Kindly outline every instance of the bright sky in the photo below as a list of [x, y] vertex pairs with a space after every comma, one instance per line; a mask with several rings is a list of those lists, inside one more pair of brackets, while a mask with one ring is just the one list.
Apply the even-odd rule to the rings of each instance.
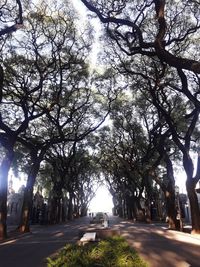
[[96, 193], [96, 194], [95, 198], [91, 201], [91, 203], [89, 207], [89, 212], [104, 212], [111, 213], [112, 211], [113, 206], [112, 197], [109, 192], [105, 185], [101, 185], [103, 186], [100, 186]]
[[[92, 18], [92, 26], [94, 31], [95, 31], [93, 43], [93, 46], [90, 57], [90, 64], [93, 68], [95, 66], [98, 52], [100, 51], [99, 41], [100, 33], [100, 24], [99, 19], [95, 18]], [[86, 13], [87, 10], [84, 4], [79, 0], [71, 0], [72, 4], [79, 14], [79, 18], [77, 23], [79, 28], [82, 29], [83, 29], [86, 24], [88, 20]], [[91, 22], [91, 19], [90, 20]]]
[[179, 188], [179, 192], [182, 193], [186, 193], [186, 185], [185, 187], [186, 179], [186, 173], [183, 171], [178, 171], [180, 172], [176, 172], [175, 175], [175, 183]]
[[9, 176], [8, 180], [10, 181], [12, 179], [13, 184], [13, 188], [16, 193], [17, 193], [19, 189], [22, 185], [26, 186], [26, 180], [24, 175], [20, 173], [19, 176], [20, 177], [15, 177], [15, 176], [12, 171], [11, 169], [9, 172]]
[[86, 17], [86, 9], [85, 5], [80, 1], [82, 0], [71, 0], [72, 3], [75, 8], [83, 18], [84, 20]]

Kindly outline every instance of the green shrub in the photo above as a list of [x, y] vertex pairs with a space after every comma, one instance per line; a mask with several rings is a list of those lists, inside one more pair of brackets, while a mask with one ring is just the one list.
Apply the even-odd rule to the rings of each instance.
[[67, 244], [55, 257], [51, 258], [47, 258], [47, 266], [50, 267], [147, 267], [147, 265], [139, 256], [135, 250], [130, 247], [124, 238], [117, 236], [113, 237], [107, 238], [97, 243], [89, 243], [83, 246], [81, 246], [74, 244]]

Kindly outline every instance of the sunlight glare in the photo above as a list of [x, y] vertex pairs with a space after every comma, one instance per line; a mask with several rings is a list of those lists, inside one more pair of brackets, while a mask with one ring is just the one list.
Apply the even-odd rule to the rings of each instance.
[[9, 190], [13, 189], [15, 193], [18, 193], [19, 189], [23, 186], [26, 186], [26, 181], [25, 174], [24, 176], [21, 172], [20, 175], [20, 177], [15, 177], [15, 176], [12, 170], [9, 171], [8, 180], [8, 188]]
[[89, 212], [103, 212], [112, 213], [113, 204], [112, 197], [107, 188], [105, 188], [107, 187], [103, 185], [99, 187], [94, 198], [91, 202], [89, 206]]

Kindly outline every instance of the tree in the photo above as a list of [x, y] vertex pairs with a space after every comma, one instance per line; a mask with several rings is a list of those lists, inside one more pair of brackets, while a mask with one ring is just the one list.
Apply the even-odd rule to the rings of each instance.
[[[2, 98], [0, 120], [0, 130], [1, 144], [5, 150], [4, 158], [2, 160], [0, 168], [0, 204], [1, 202], [0, 208], [1, 218], [0, 222], [1, 226], [1, 231], [0, 235], [2, 239], [6, 237], [6, 233], [7, 195], [7, 186], [8, 172], [11, 166], [13, 160], [14, 154], [14, 147], [17, 141], [18, 136], [28, 128], [29, 122], [36, 119], [44, 114], [46, 112], [42, 109], [38, 109], [37, 102], [35, 102], [31, 106], [29, 100], [30, 95], [28, 94], [34, 93], [41, 88], [38, 89], [38, 84], [33, 85], [32, 91], [27, 88], [25, 81], [21, 83], [21, 87], [18, 87], [18, 80], [20, 84], [20, 82], [17, 77], [12, 75], [15, 71], [15, 67], [19, 69], [17, 62], [10, 62], [10, 66], [7, 68], [5, 73], [6, 75], [4, 82], [4, 86], [2, 92]], [[21, 75], [22, 73], [18, 74]]]
[[[73, 10], [68, 6], [60, 11], [60, 3], [50, 6], [42, 0], [40, 8], [35, 6], [30, 1], [27, 5], [26, 28], [22, 35], [14, 35], [12, 42], [4, 47], [2, 58], [4, 59], [5, 77], [5, 85], [3, 89], [3, 96], [5, 100], [2, 107], [3, 119], [0, 126], [2, 130], [1, 136], [5, 139], [9, 137], [9, 145], [12, 145], [9, 160], [12, 161], [16, 141], [20, 142], [30, 150], [31, 166], [29, 171], [26, 191], [25, 189], [22, 220], [20, 228], [23, 231], [29, 231], [29, 218], [31, 207], [33, 191], [33, 186], [42, 161], [46, 152], [51, 146], [60, 142], [81, 141], [88, 135], [95, 130], [103, 123], [109, 112], [115, 93], [111, 84], [111, 80], [97, 73], [92, 73], [89, 69], [89, 63], [87, 58], [89, 54], [91, 46], [91, 40], [86, 40], [85, 34], [79, 35], [73, 20]], [[90, 34], [90, 28], [85, 31]], [[14, 131], [18, 125], [18, 130]], [[21, 119], [23, 123], [23, 127], [21, 124]]]
[[[180, 89], [179, 81], [178, 77], [171, 73], [169, 70], [162, 67], [159, 69], [155, 63], [153, 67], [150, 67], [146, 60], [146, 76], [143, 74], [143, 78], [147, 80], [146, 85], [141, 86], [143, 94], [148, 94], [148, 102], [152, 103], [156, 109], [159, 117], [158, 125], [164, 124], [162, 132], [163, 137], [166, 133], [172, 142], [173, 141], [175, 146], [183, 156], [183, 164], [187, 177], [186, 187], [190, 201], [191, 209], [193, 213], [193, 231], [198, 233], [198, 223], [199, 209], [195, 188], [196, 184], [199, 179], [199, 169], [193, 178], [193, 163], [189, 152], [194, 149], [194, 141], [198, 147], [198, 136], [199, 128], [198, 121], [199, 111], [195, 104], [187, 94], [185, 96], [185, 91]], [[168, 173], [171, 173], [172, 181], [173, 183], [173, 175], [170, 161], [167, 150], [173, 145], [167, 146], [163, 151], [164, 145], [159, 142], [158, 150], [164, 157]], [[191, 82], [194, 92], [198, 90], [198, 82]], [[162, 76], [162, 82], [157, 82]], [[190, 188], [188, 188], [188, 184], [190, 184]], [[195, 81], [195, 79], [191, 81]]]
[[[66, 11], [65, 17], [61, 16], [59, 12], [51, 16], [47, 13], [53, 11], [46, 6], [44, 15], [40, 9], [35, 12], [30, 14], [30, 24], [31, 30], [26, 33], [30, 36], [28, 40], [31, 54], [35, 56], [36, 71], [42, 76], [44, 80], [40, 97], [38, 101], [45, 111], [45, 116], [31, 124], [28, 130], [17, 139], [29, 148], [32, 160], [32, 168], [28, 177], [23, 208], [22, 222], [20, 227], [21, 231], [29, 231], [29, 219], [31, 208], [31, 201], [33, 193], [33, 187], [41, 163], [47, 150], [52, 146], [64, 142], [78, 142], [82, 140], [89, 134], [97, 129], [104, 121], [109, 111], [113, 95], [112, 88], [109, 88], [107, 94], [103, 96], [102, 92], [92, 87], [93, 79], [95, 80], [96, 87], [103, 83], [101, 77], [99, 83], [97, 75], [89, 73], [87, 58], [91, 45], [84, 40], [84, 36], [78, 37], [75, 26], [71, 17]], [[63, 185], [55, 185], [57, 191]], [[46, 49], [49, 53], [49, 57], [46, 56]], [[41, 42], [41, 36], [44, 36]], [[39, 33], [40, 37], [36, 37]]]
[[[107, 31], [112, 39], [116, 41], [121, 50], [130, 56], [139, 54], [151, 57], [157, 56], [160, 60], [160, 61], [178, 69], [183, 69], [191, 71], [195, 73], [200, 73], [200, 63], [197, 61], [180, 55], [181, 45], [185, 46], [185, 42], [190, 42], [188, 45], [189, 48], [196, 45], [194, 35], [199, 33], [200, 26], [198, 17], [199, 3], [196, 1], [191, 1], [177, 2], [170, 5], [170, 1], [161, 0], [147, 1], [143, 1], [138, 5], [137, 1], [122, 0], [117, 3], [115, 0], [103, 4], [102, 1], [95, 1], [81, 0], [89, 10], [96, 14], [101, 21], [103, 23], [107, 25]], [[172, 48], [170, 52], [168, 50]]]
[[[93, 1], [81, 0], [90, 11], [94, 12], [106, 26], [107, 33], [120, 50], [128, 57], [131, 64], [132, 75], [136, 75], [138, 70], [137, 65], [139, 60], [152, 62], [147, 66], [153, 65], [156, 60], [160, 66], [158, 71], [149, 72], [149, 69], [145, 68], [140, 69], [141, 79], [146, 79], [146, 71], [151, 84], [154, 79], [154, 84], [151, 88], [153, 102], [158, 110], [157, 97], [157, 89], [161, 90], [163, 94], [167, 97], [164, 91], [170, 89], [174, 91], [180, 92], [189, 99], [190, 103], [193, 107], [191, 113], [189, 125], [186, 132], [184, 146], [179, 138], [175, 125], [169, 118], [169, 112], [162, 112], [173, 137], [173, 140], [183, 154], [183, 163], [187, 176], [187, 181], [186, 185], [192, 209], [192, 220], [193, 232], [200, 233], [199, 216], [199, 209], [195, 191], [195, 187], [196, 183], [199, 179], [199, 171], [193, 178], [193, 164], [189, 152], [192, 135], [197, 125], [199, 106], [198, 94], [200, 65], [196, 51], [198, 50], [198, 44], [195, 37], [199, 35], [200, 23], [198, 13], [200, 3], [196, 1], [178, 1], [172, 5], [170, 1], [143, 1], [139, 4], [135, 1], [110, 1], [103, 5], [101, 1]], [[194, 86], [196, 87], [191, 86], [191, 79], [195, 78]], [[166, 83], [162, 83], [166, 76], [168, 76]], [[127, 68], [127, 64], [122, 62], [123, 67]], [[171, 77], [175, 77], [173, 82]], [[172, 74], [175, 69], [175, 75]], [[184, 101], [187, 99], [183, 97]]]
[[[0, 45], [4, 46], [3, 45], [5, 41], [3, 38], [4, 35], [7, 35], [15, 31], [22, 26], [23, 22], [22, 12], [23, 14], [21, 2], [20, 0], [16, 0], [16, 2], [13, 6], [13, 3], [8, 3], [8, 1], [4, 1], [0, 6], [0, 33], [1, 41]], [[1, 145], [6, 146], [7, 148], [4, 155], [5, 155], [1, 162], [1, 166], [0, 187], [0, 212], [1, 216], [0, 229], [0, 239], [5, 238], [6, 236], [6, 215], [7, 191], [6, 178], [8, 174], [8, 170], [10, 166], [13, 157], [12, 152], [12, 143], [8, 144], [10, 140], [5, 140], [7, 139], [3, 137], [2, 139], [1, 137]], [[3, 95], [4, 71], [2, 65], [0, 65], [0, 104], [2, 101]], [[10, 22], [14, 20], [13, 25], [9, 26], [6, 24]]]
[[[72, 163], [76, 153], [76, 141], [72, 142], [63, 142], [59, 144], [52, 146], [50, 150], [47, 153], [45, 157], [46, 162], [51, 165], [52, 170], [50, 175], [49, 173], [50, 184], [51, 182], [51, 188], [49, 196], [50, 210], [50, 223], [56, 223], [60, 222], [61, 218], [61, 199], [64, 204], [64, 190], [68, 191], [68, 185], [72, 183], [71, 179], [70, 167]], [[70, 210], [72, 216], [73, 211], [71, 206], [68, 206], [68, 211]], [[65, 216], [66, 211], [64, 211], [64, 215], [61, 219], [65, 221], [66, 214]], [[68, 219], [72, 219], [71, 217]]]
[[[1, 58], [3, 63], [4, 71], [4, 85], [2, 89], [1, 116], [0, 115], [1, 143], [5, 149], [5, 156], [1, 163], [0, 192], [1, 203], [0, 208], [2, 229], [1, 236], [3, 239], [6, 235], [6, 214], [7, 192], [7, 178], [14, 154], [14, 148], [16, 143], [19, 139], [29, 135], [31, 130], [37, 135], [36, 128], [39, 124], [38, 118], [43, 116], [41, 123], [48, 116], [49, 121], [51, 118], [50, 112], [55, 113], [51, 116], [56, 115], [55, 108], [57, 112], [59, 122], [63, 116], [69, 116], [68, 120], [62, 121], [62, 125], [57, 125], [54, 136], [60, 136], [62, 130], [66, 125], [66, 123], [72, 122], [71, 116], [79, 111], [83, 104], [87, 102], [89, 98], [83, 103], [72, 102], [78, 105], [70, 107], [69, 114], [66, 109], [61, 114], [61, 105], [64, 110], [64, 103], [56, 104], [64, 87], [64, 83], [66, 79], [62, 76], [64, 71], [67, 78], [70, 66], [74, 64], [75, 71], [80, 74], [75, 79], [70, 75], [71, 86], [68, 91], [68, 95], [63, 97], [68, 102], [67, 97], [70, 99], [73, 91], [77, 95], [79, 90], [75, 90], [78, 82], [81, 86], [81, 90], [86, 97], [88, 90], [84, 86], [84, 82], [80, 80], [81, 75], [87, 75], [86, 65], [78, 55], [74, 54], [73, 50], [82, 49], [87, 48], [85, 44], [77, 46], [73, 37], [69, 41], [69, 35], [63, 36], [68, 29], [73, 36], [75, 29], [69, 19], [65, 20], [60, 14], [55, 22], [53, 17], [43, 16], [39, 9], [35, 13], [33, 9], [27, 16], [26, 20], [27, 24], [26, 31], [21, 35], [10, 36], [11, 40], [6, 43], [2, 50]], [[62, 88], [57, 86], [54, 93], [52, 86], [57, 85], [56, 78], [58, 75]], [[52, 27], [57, 22], [60, 17], [60, 29], [54, 28], [54, 33]], [[65, 48], [61, 49], [62, 42], [68, 42], [68, 49]], [[61, 55], [63, 52], [63, 58], [67, 53], [69, 60], [66, 57], [61, 63]], [[47, 48], [51, 53], [52, 57], [46, 56]], [[37, 155], [38, 148], [30, 153]], [[45, 133], [45, 128], [41, 127], [40, 133]], [[53, 128], [49, 128], [50, 132], [53, 137]], [[37, 173], [38, 165], [34, 172], [34, 177]], [[43, 34], [43, 41], [39, 31], [40, 29]], [[34, 185], [34, 180], [31, 180], [30, 185]], [[46, 27], [45, 33], [45, 25], [49, 25], [52, 29]], [[58, 122], [54, 119], [54, 126]], [[37, 122], [31, 124], [34, 119]], [[78, 120], [80, 115], [75, 118]], [[43, 157], [40, 156], [40, 162]], [[33, 173], [29, 176], [33, 177]], [[68, 28], [65, 28], [66, 24]]]
[[[195, 138], [198, 127], [199, 110], [195, 106], [191, 108], [191, 103], [189, 103], [189, 107], [185, 113], [180, 113], [175, 116], [174, 111], [175, 108], [171, 106], [166, 98], [166, 94], [163, 92], [163, 88], [159, 87], [161, 92], [162, 96], [159, 94], [155, 94], [155, 90], [151, 87], [150, 91], [151, 91], [153, 102], [157, 109], [161, 112], [167, 123], [172, 135], [172, 139], [183, 155], [183, 165], [187, 176], [186, 187], [188, 195], [190, 201], [192, 222], [193, 233], [200, 233], [200, 225], [199, 221], [200, 215], [200, 210], [198, 205], [198, 201], [195, 189], [196, 185], [200, 178], [200, 171], [199, 167], [200, 161], [199, 154], [198, 159], [196, 175], [193, 174], [194, 170], [193, 162], [189, 153], [191, 149], [191, 143], [193, 143], [196, 138]], [[180, 115], [182, 115], [185, 120], [178, 120]], [[184, 106], [182, 112], [186, 111]], [[162, 100], [164, 95], [165, 101]]]
[[[4, 43], [6, 38], [3, 38], [4, 35], [8, 35], [7, 36], [23, 26], [23, 12], [22, 5], [20, 0], [16, 0], [14, 4], [13, 1], [3, 1], [5, 2], [1, 3], [0, 10], [0, 36], [2, 39], [0, 45], [2, 45], [2, 47]], [[0, 104], [2, 100], [2, 92], [4, 76], [4, 72], [2, 67], [0, 64]], [[7, 25], [9, 22], [9, 25], [12, 20], [13, 24], [14, 25], [9, 26]]]
[[[175, 184], [174, 165], [181, 161], [181, 156], [179, 150], [173, 142], [170, 130], [162, 114], [156, 108], [153, 104], [149, 93], [147, 89], [148, 87], [143, 84], [138, 87], [135, 103], [136, 109], [139, 114], [139, 118], [146, 131], [147, 136], [149, 145], [146, 155], [142, 158], [146, 165], [147, 164], [146, 174], [149, 178], [154, 180], [160, 187], [164, 194], [166, 203], [166, 214], [168, 218], [169, 226], [172, 229], [177, 229], [180, 227], [177, 220], [177, 216], [175, 196]], [[172, 109], [176, 110], [175, 105], [182, 102], [178, 93], [172, 97], [170, 104]], [[178, 119], [181, 122], [181, 113]], [[150, 159], [154, 159], [150, 164]], [[168, 95], [168, 100], [170, 97]]]
[[[14, 32], [15, 31], [23, 25], [23, 10], [21, 0], [11, 1], [5, 1], [3, 0], [3, 1], [0, 6], [0, 15], [1, 13], [0, 20], [0, 36], [7, 35]], [[11, 25], [7, 25], [11, 23], [13, 24]]]
[[113, 196], [115, 198], [114, 203], [118, 202], [118, 206], [117, 208], [120, 215], [124, 216], [128, 216], [129, 219], [138, 218], [138, 213], [141, 213], [144, 219], [144, 211], [141, 205], [142, 197], [145, 188], [144, 183], [145, 178], [143, 170], [145, 166], [141, 166], [141, 160], [144, 154], [144, 152], [147, 146], [146, 138], [140, 124], [136, 120], [137, 115], [134, 111], [133, 102], [130, 101], [130, 95], [125, 97], [123, 96], [119, 97], [114, 103], [112, 109], [110, 117], [112, 123], [109, 130], [103, 129], [101, 131], [100, 145], [99, 149], [102, 160], [101, 159], [102, 172], [106, 172], [105, 177], [108, 183]]
[[[85, 216], [87, 212], [88, 205], [91, 200], [94, 196], [94, 192], [93, 191], [95, 187], [97, 170], [95, 162], [92, 156], [90, 156], [87, 150], [87, 141], [79, 142], [80, 143], [73, 142], [69, 143], [69, 142], [60, 144], [53, 146], [51, 150], [47, 154], [45, 158], [48, 163], [52, 166], [52, 171], [49, 177], [52, 187], [51, 194], [50, 214], [50, 223], [55, 223], [61, 220], [60, 212], [61, 208], [61, 198], [63, 203], [65, 203], [63, 213], [62, 220], [65, 221], [66, 215], [69, 220], [73, 218], [73, 214], [76, 214], [76, 216]], [[65, 200], [67, 195], [67, 201]]]

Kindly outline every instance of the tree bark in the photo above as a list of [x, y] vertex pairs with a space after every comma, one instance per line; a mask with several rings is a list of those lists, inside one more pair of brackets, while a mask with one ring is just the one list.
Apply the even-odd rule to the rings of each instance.
[[65, 203], [66, 205], [64, 197], [62, 197], [62, 222], [65, 222], [66, 220], [66, 206]]
[[195, 184], [192, 177], [188, 177], [186, 183], [186, 187], [190, 204], [191, 211], [192, 227], [192, 234], [200, 234], [200, 210], [198, 202], [198, 200], [195, 188], [196, 186], [196, 182]]
[[175, 218], [177, 217], [176, 210], [175, 199], [175, 195], [174, 190], [167, 190], [163, 193], [165, 193], [166, 206], [166, 210], [168, 219], [168, 225], [170, 229], [174, 229], [180, 230], [180, 225], [177, 219]]
[[2, 92], [3, 86], [4, 76], [4, 72], [2, 67], [0, 64], [0, 104], [2, 101]]
[[165, 150], [165, 155], [164, 159], [166, 163], [167, 169], [167, 173], [168, 183], [166, 187], [165, 189], [164, 187], [164, 191], [166, 203], [166, 208], [168, 219], [169, 220], [168, 223], [170, 229], [176, 229], [180, 230], [180, 221], [177, 220], [176, 200], [175, 193], [175, 183], [173, 167], [172, 162]]
[[185, 171], [187, 176], [186, 185], [187, 192], [190, 204], [191, 211], [192, 229], [192, 233], [196, 234], [200, 234], [200, 210], [198, 202], [197, 194], [195, 188], [197, 183], [199, 179], [200, 171], [200, 154], [198, 154], [198, 163], [196, 177], [193, 178], [193, 163], [189, 153], [185, 153], [183, 157], [183, 163]]
[[56, 201], [57, 203], [57, 201], [55, 197], [52, 197], [52, 198], [50, 202], [50, 213], [49, 215], [50, 219], [49, 223], [51, 224], [55, 224], [56, 222], [57, 207]]
[[61, 199], [59, 198], [57, 198], [57, 210], [56, 223], [60, 223], [61, 221], [62, 210], [61, 203]]
[[132, 202], [132, 198], [130, 196], [126, 196], [126, 200], [127, 210], [127, 218], [131, 220], [133, 219], [133, 205], [132, 207], [133, 203]]
[[8, 173], [10, 169], [11, 164], [13, 159], [14, 154], [13, 149], [10, 149], [6, 154], [1, 164], [0, 169], [0, 240], [2, 240], [6, 238], [7, 236], [7, 227], [6, 223], [7, 219], [7, 198], [8, 180]]
[[70, 197], [69, 195], [68, 209], [67, 219], [70, 220], [74, 219], [73, 218], [73, 207], [72, 200], [73, 202], [73, 197], [71, 193], [69, 193]]
[[23, 202], [22, 209], [20, 224], [18, 227], [19, 231], [24, 233], [25, 232], [30, 232], [30, 217], [32, 209], [33, 203], [33, 189], [35, 182], [40, 166], [40, 164], [41, 160], [37, 159], [36, 159], [31, 168], [30, 172], [28, 176], [26, 187], [24, 193], [24, 198]]
[[123, 210], [122, 199], [120, 195], [118, 198], [118, 203], [116, 207], [117, 211], [117, 215], [122, 218], [123, 218]]
[[140, 201], [141, 199], [139, 197], [135, 197], [135, 201], [137, 209], [137, 220], [140, 221], [144, 222], [145, 220], [145, 210], [146, 209], [142, 208]]

